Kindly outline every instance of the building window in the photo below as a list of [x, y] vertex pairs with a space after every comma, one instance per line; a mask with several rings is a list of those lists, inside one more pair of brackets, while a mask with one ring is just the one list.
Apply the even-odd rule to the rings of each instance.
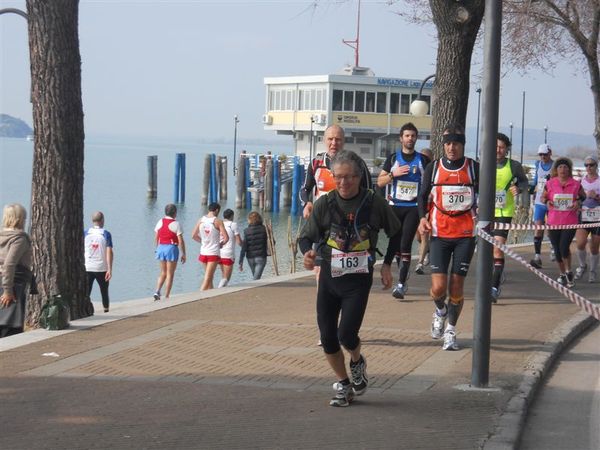
[[356, 91], [355, 94], [355, 111], [358, 112], [364, 112], [365, 110], [365, 92], [363, 91]]
[[333, 93], [333, 97], [332, 110], [335, 111], [342, 111], [343, 97], [343, 91], [341, 90], [334, 90]]
[[298, 90], [298, 110], [302, 110], [304, 109], [303, 96], [303, 90]]
[[315, 109], [318, 110], [323, 110], [323, 91], [322, 89], [318, 89], [317, 91], [316, 89], [316, 102]]
[[411, 99], [409, 94], [402, 94], [401, 97], [400, 110], [400, 114], [409, 114]]
[[275, 91], [275, 101], [274, 110], [281, 110], [281, 91]]
[[356, 140], [356, 144], [367, 144], [369, 145], [373, 143], [373, 142], [372, 138], [362, 137], [357, 137]]
[[390, 98], [390, 113], [393, 114], [398, 114], [399, 112], [399, 108], [400, 94], [398, 93], [391, 93]]
[[352, 91], [344, 91], [344, 111], [353, 111], [354, 109], [354, 92]]
[[375, 92], [367, 92], [366, 95], [366, 106], [365, 111], [368, 112], [374, 112], [375, 110]]
[[345, 141], [344, 139], [345, 144], [353, 144], [354, 142], [354, 138], [352, 137], [345, 137]]
[[377, 95], [377, 113], [385, 113], [386, 111], [386, 104], [387, 94], [384, 92], [378, 92]]

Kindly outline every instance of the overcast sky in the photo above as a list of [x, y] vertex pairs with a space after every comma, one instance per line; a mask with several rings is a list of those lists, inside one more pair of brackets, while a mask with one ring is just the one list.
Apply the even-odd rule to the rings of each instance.
[[[81, 0], [79, 30], [82, 65], [83, 99], [86, 133], [168, 137], [233, 138], [233, 115], [239, 115], [238, 138], [271, 138], [272, 134], [262, 130], [261, 116], [264, 112], [264, 77], [334, 73], [354, 61], [353, 49], [342, 44], [342, 39], [355, 39], [357, 1], [319, 1], [315, 9], [310, 1], [258, 0], [137, 1]], [[525, 127], [541, 129], [546, 125], [551, 130], [592, 136], [594, 120], [588, 74], [564, 61], [552, 75], [539, 72], [505, 77], [501, 82], [500, 127], [507, 127], [511, 121], [520, 129], [523, 89], [526, 93]], [[360, 39], [360, 64], [371, 68], [378, 76], [421, 79], [435, 72], [436, 42], [434, 29], [406, 23], [385, 1], [362, 0]], [[26, 25], [22, 17], [9, 13], [0, 17], [0, 112], [21, 118], [31, 124], [30, 82]], [[474, 62], [467, 126], [475, 126], [477, 119], [477, 90], [482, 58], [477, 57]], [[15, 7], [25, 10], [25, 1], [0, 1], [0, 8]]]

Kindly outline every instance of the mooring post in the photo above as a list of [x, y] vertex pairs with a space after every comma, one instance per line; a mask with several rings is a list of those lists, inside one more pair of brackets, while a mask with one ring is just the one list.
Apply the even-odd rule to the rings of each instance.
[[210, 155], [206, 155], [205, 158], [203, 170], [203, 190], [201, 200], [201, 205], [208, 205], [208, 199], [210, 187], [210, 162], [211, 158]]
[[251, 181], [250, 172], [250, 158], [244, 158], [244, 183], [245, 201], [244, 206], [249, 209], [251, 209], [251, 194], [248, 189], [250, 186]]
[[180, 202], [183, 203], [185, 202], [186, 190], [186, 154], [181, 152], [180, 157], [180, 191], [179, 189], [180, 195]]
[[179, 192], [180, 184], [180, 167], [181, 161], [180, 154], [176, 152], [175, 157], [174, 180], [174, 191], [173, 202], [175, 203], [179, 203], [179, 199], [180, 199], [179, 195], [180, 191]]
[[147, 167], [148, 177], [147, 184], [148, 182], [147, 193], [147, 198], [157, 198], [157, 155], [152, 155], [147, 157]]
[[222, 156], [219, 158], [220, 164], [220, 174], [219, 178], [220, 192], [220, 200], [227, 200], [228, 196], [228, 175], [227, 171], [228, 163], [227, 156]]

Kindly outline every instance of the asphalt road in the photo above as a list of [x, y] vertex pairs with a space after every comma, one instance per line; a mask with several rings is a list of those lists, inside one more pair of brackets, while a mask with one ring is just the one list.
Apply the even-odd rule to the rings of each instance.
[[555, 368], [540, 390], [530, 410], [523, 432], [520, 449], [525, 450], [549, 450], [553, 449], [586, 450], [600, 450], [600, 326], [597, 325], [573, 344], [560, 358]]

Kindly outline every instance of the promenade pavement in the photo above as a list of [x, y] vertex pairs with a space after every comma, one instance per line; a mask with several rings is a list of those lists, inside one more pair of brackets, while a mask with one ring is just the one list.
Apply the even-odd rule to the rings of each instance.
[[[317, 344], [314, 276], [306, 272], [203, 293], [196, 292], [153, 303], [151, 298], [113, 304], [109, 313], [72, 322], [71, 330], [50, 332], [37, 330], [0, 340], [1, 449], [217, 449], [260, 448], [436, 449], [515, 448], [529, 400], [556, 355], [577, 333], [597, 323], [515, 261], [507, 261], [507, 278], [499, 303], [492, 307], [492, 319], [489, 385], [486, 389], [471, 389], [472, 338], [476, 265], [474, 260], [466, 284], [466, 302], [458, 327], [459, 352], [441, 351], [441, 341], [432, 340], [429, 333], [433, 305], [429, 298], [430, 276], [411, 274], [405, 301], [394, 300], [389, 290], [383, 292], [377, 272], [361, 334], [370, 380], [369, 390], [348, 408], [328, 407], [334, 379]], [[598, 284], [578, 283], [575, 291], [598, 303]], [[546, 273], [556, 276], [555, 263], [546, 262]], [[530, 260], [529, 247], [517, 250]]]

